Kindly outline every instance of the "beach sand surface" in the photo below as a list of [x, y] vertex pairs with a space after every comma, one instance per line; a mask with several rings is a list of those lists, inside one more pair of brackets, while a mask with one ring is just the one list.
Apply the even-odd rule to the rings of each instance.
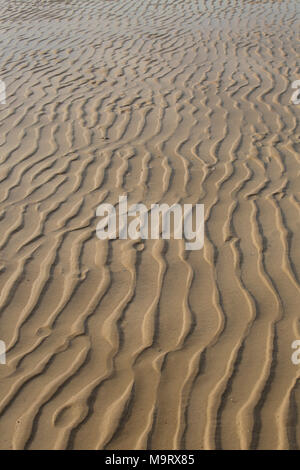
[[[300, 105], [292, 103], [292, 83], [299, 78], [299, 3], [295, 0], [278, 1], [224, 0], [45, 0], [18, 1], [0, 0], [0, 77], [6, 85], [6, 104], [0, 104], [0, 338], [7, 346], [7, 365], [0, 365], [0, 449], [300, 449], [300, 366], [292, 364], [292, 342], [300, 338]], [[183, 240], [98, 240], [96, 209], [102, 202], [118, 206], [119, 196], [127, 194], [129, 204], [205, 204], [205, 237], [203, 250], [187, 251]]]

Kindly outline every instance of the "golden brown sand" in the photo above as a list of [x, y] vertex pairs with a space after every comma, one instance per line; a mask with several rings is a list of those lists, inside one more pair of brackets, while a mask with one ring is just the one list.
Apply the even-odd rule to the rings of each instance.
[[[7, 105], [0, 105], [0, 337], [7, 345], [7, 365], [0, 365], [0, 449], [300, 449], [300, 367], [291, 362], [291, 343], [300, 337], [300, 165], [300, 105], [292, 104], [292, 82], [300, 78], [297, 63], [299, 48], [299, 2], [295, 0], [278, 1], [224, 0], [120, 0], [26, 1], [0, 0], [0, 77], [7, 86]], [[181, 240], [99, 241], [96, 236], [96, 207], [104, 201], [116, 205], [120, 195], [127, 193], [129, 203], [205, 203], [206, 233], [202, 251], [186, 251]]]

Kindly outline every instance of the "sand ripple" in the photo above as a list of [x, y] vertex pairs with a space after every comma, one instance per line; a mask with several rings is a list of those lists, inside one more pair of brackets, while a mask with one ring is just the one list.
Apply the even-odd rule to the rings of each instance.
[[[7, 366], [0, 365], [0, 448], [5, 449], [300, 449], [300, 369], [291, 363], [291, 343], [300, 337], [300, 213], [299, 126], [300, 106], [291, 104], [292, 82], [299, 78], [299, 1], [196, 0], [89, 0], [16, 2], [0, 0], [0, 77], [7, 85], [7, 105], [0, 105], [0, 338], [8, 344]], [[129, 203], [205, 203], [206, 230], [204, 250], [187, 253], [182, 241], [147, 240], [144, 245], [128, 239], [101, 243], [96, 237], [96, 207], [103, 201], [116, 205], [120, 194], [128, 193]]]

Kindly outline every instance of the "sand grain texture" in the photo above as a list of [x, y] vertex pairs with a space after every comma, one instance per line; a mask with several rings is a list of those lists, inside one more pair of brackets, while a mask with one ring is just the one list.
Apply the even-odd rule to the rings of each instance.
[[[24, 1], [0, 0], [0, 76], [7, 86], [7, 104], [0, 107], [0, 339], [7, 343], [7, 366], [0, 365], [0, 449], [300, 449], [300, 368], [291, 363], [291, 343], [300, 337], [300, 165], [300, 105], [293, 105], [291, 83], [299, 77], [299, 1], [177, 0], [128, 0]], [[117, 240], [103, 243], [96, 238], [96, 207], [104, 201], [115, 205], [125, 192], [130, 203], [205, 203], [206, 233], [202, 251], [187, 252], [181, 240]]]

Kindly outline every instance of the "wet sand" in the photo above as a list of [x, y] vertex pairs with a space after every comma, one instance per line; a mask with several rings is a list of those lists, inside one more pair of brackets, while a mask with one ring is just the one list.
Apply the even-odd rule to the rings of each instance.
[[[300, 337], [300, 125], [300, 106], [291, 102], [293, 80], [299, 79], [299, 1], [146, 0], [0, 1], [0, 78], [6, 83], [7, 101], [0, 108], [0, 338], [7, 346], [7, 365], [0, 365], [0, 449], [300, 449], [300, 366], [293, 365], [291, 343]], [[127, 194], [129, 203], [205, 204], [205, 239], [202, 251], [186, 251], [182, 240], [98, 240], [96, 236], [96, 207], [102, 203], [116, 204], [122, 194]]]

